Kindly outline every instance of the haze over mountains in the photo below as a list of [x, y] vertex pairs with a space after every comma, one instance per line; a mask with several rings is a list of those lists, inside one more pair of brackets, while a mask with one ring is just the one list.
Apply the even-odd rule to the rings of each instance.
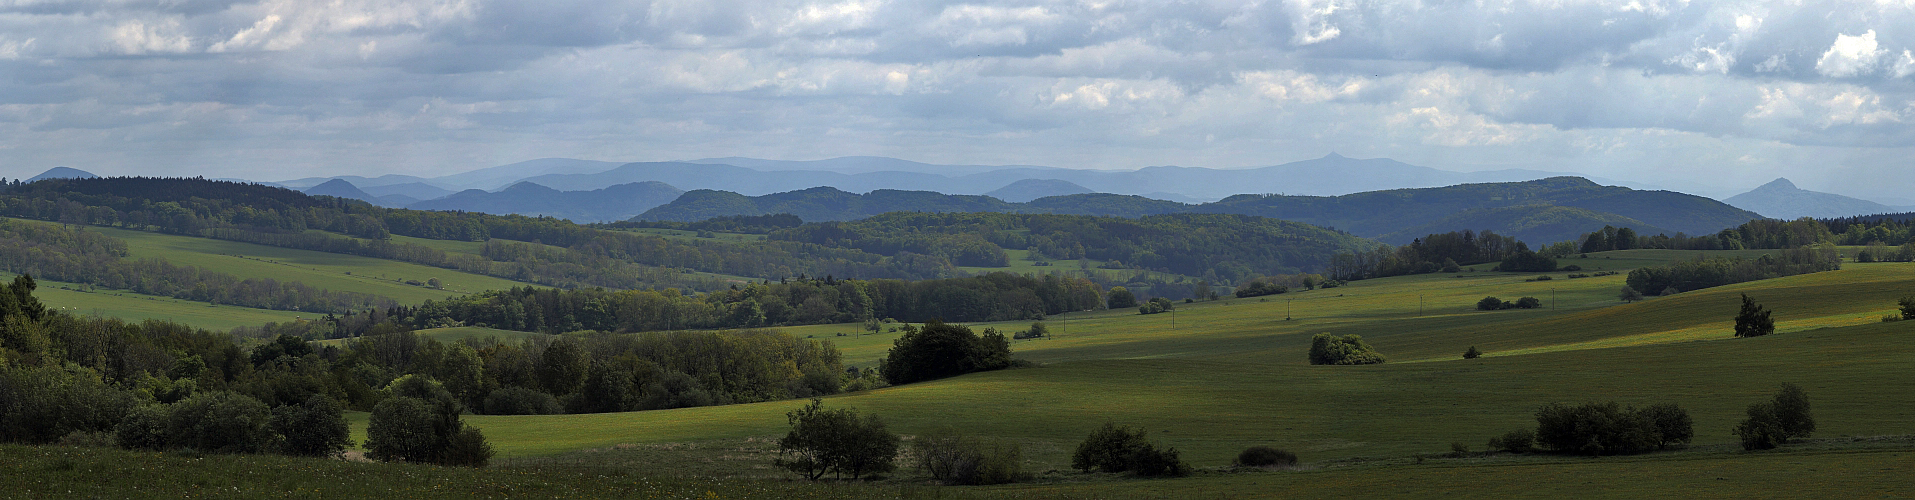
[[1725, 203], [1759, 213], [1770, 218], [1791, 219], [1803, 217], [1826, 218], [1915, 211], [1915, 206], [1891, 206], [1880, 203], [1835, 194], [1818, 192], [1800, 189], [1786, 178], [1779, 178], [1753, 190], [1725, 199]]
[[[789, 212], [810, 220], [851, 220], [889, 211], [978, 211], [1133, 216], [1186, 211], [1261, 215], [1334, 227], [1394, 244], [1425, 234], [1458, 229], [1492, 229], [1537, 242], [1558, 241], [1603, 225], [1636, 227], [1641, 232], [1707, 233], [1760, 216], [1780, 218], [1844, 216], [1912, 210], [1832, 194], [1801, 190], [1783, 178], [1727, 200], [1728, 204], [1606, 179], [1552, 180], [1574, 174], [1525, 169], [1455, 172], [1407, 164], [1386, 158], [1354, 159], [1333, 153], [1321, 158], [1265, 167], [1234, 169], [1165, 166], [1126, 171], [1085, 170], [1023, 165], [939, 165], [885, 157], [848, 157], [806, 161], [769, 160], [738, 157], [627, 163], [557, 158], [538, 159], [431, 178], [406, 175], [314, 177], [271, 183], [317, 194], [365, 200], [379, 206], [561, 217], [583, 223], [627, 220], [697, 220], [717, 216]], [[1474, 193], [1485, 200], [1390, 202], [1390, 198], [1489, 189], [1514, 189], [1534, 198], [1537, 179], [1552, 179], [1547, 199], [1525, 201], [1510, 193]], [[1632, 200], [1661, 197], [1649, 208], [1565, 196], [1565, 192], [1594, 192], [1619, 184]], [[62, 166], [41, 176], [92, 175]]]

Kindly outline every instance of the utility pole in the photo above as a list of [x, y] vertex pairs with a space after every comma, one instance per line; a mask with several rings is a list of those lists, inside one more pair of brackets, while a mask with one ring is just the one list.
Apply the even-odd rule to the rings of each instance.
[[1292, 311], [1293, 298], [1286, 298], [1286, 321], [1293, 320]]
[[1553, 287], [1551, 290], [1551, 310], [1556, 310], [1555, 290]]
[[1419, 294], [1419, 308], [1418, 317], [1422, 317], [1424, 313], [1424, 295]]

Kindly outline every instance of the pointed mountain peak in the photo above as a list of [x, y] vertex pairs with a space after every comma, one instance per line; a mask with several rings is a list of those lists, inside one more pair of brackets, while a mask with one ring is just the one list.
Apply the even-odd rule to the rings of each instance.
[[1348, 158], [1333, 151], [1321, 159], [1329, 160], [1346, 159]]
[[1756, 190], [1785, 190], [1790, 191], [1799, 190], [1799, 188], [1786, 178], [1777, 178], [1777, 179], [1761, 186]]

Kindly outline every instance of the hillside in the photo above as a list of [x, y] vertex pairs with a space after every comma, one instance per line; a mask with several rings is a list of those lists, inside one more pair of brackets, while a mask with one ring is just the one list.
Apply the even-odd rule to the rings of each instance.
[[586, 191], [561, 191], [530, 182], [521, 182], [496, 192], [471, 189], [439, 198], [409, 204], [407, 208], [418, 210], [441, 210], [556, 217], [580, 223], [608, 222], [628, 219], [678, 198], [684, 191], [660, 182], [647, 181], [616, 185]]
[[1906, 211], [1907, 207], [1893, 207], [1870, 201], [1833, 194], [1800, 189], [1786, 178], [1779, 178], [1752, 190], [1723, 200], [1727, 204], [1762, 214], [1767, 217], [1783, 219], [1794, 219], [1803, 217], [1824, 218], [1835, 218]]
[[54, 167], [24, 181], [29, 183], [47, 179], [76, 178], [96, 178], [96, 175], [86, 171], [67, 167]]
[[1426, 235], [1466, 229], [1479, 231], [1488, 229], [1500, 234], [1514, 237], [1537, 248], [1559, 241], [1576, 242], [1582, 235], [1605, 226], [1632, 229], [1641, 235], [1670, 234], [1675, 233], [1631, 218], [1579, 208], [1544, 205], [1527, 205], [1506, 207], [1468, 209], [1429, 223], [1379, 236], [1380, 241], [1404, 241], [1422, 237]]
[[1667, 191], [1641, 191], [1623, 187], [1601, 186], [1582, 178], [1558, 177], [1543, 180], [1368, 192], [1338, 196], [1237, 195], [1217, 202], [1190, 205], [1135, 196], [1098, 193], [1047, 197], [1016, 204], [985, 197], [944, 195], [928, 192], [875, 191], [863, 196], [824, 187], [755, 197], [720, 191], [696, 191], [638, 216], [637, 220], [694, 221], [723, 216], [793, 213], [808, 221], [853, 220], [891, 211], [1039, 213], [1133, 217], [1169, 213], [1204, 213], [1254, 215], [1333, 228], [1399, 245], [1424, 235], [1467, 229], [1526, 235], [1536, 244], [1568, 240], [1607, 225], [1641, 226], [1645, 235], [1657, 232], [1709, 234], [1762, 216], [1706, 198]]
[[[1639, 191], [1628, 188], [1598, 185], [1583, 178], [1558, 177], [1527, 182], [1464, 184], [1446, 187], [1379, 191], [1331, 197], [1264, 195], [1240, 195], [1191, 208], [1193, 212], [1250, 214], [1333, 227], [1371, 238], [1395, 234], [1384, 242], [1401, 245], [1413, 237], [1404, 231], [1425, 226], [1467, 210], [1505, 207], [1550, 205], [1584, 209], [1633, 219], [1655, 227], [1692, 234], [1707, 234], [1763, 217], [1704, 197], [1665, 191]], [[1502, 233], [1505, 227], [1481, 227], [1469, 229], [1490, 229]], [[1576, 230], [1582, 232], [1598, 229], [1599, 225]]]
[[1023, 179], [1011, 183], [1002, 188], [985, 193], [983, 195], [1018, 204], [1041, 198], [1055, 196], [1092, 193], [1090, 189], [1066, 181], [1051, 179]]

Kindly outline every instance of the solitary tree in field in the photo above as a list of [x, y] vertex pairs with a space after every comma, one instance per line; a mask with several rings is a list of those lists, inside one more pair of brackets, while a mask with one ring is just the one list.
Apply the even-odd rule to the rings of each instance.
[[1747, 295], [1743, 293], [1741, 309], [1735, 320], [1735, 337], [1739, 338], [1760, 336], [1774, 333], [1774, 323], [1770, 311], [1756, 303]]
[[1625, 302], [1633, 302], [1642, 300], [1644, 297], [1640, 292], [1633, 288], [1628, 286], [1623, 286], [1619, 294], [1619, 299]]
[[1907, 320], [1915, 320], [1915, 296], [1908, 296], [1900, 299], [1898, 303], [1900, 307], [1900, 311], [1902, 319]]

